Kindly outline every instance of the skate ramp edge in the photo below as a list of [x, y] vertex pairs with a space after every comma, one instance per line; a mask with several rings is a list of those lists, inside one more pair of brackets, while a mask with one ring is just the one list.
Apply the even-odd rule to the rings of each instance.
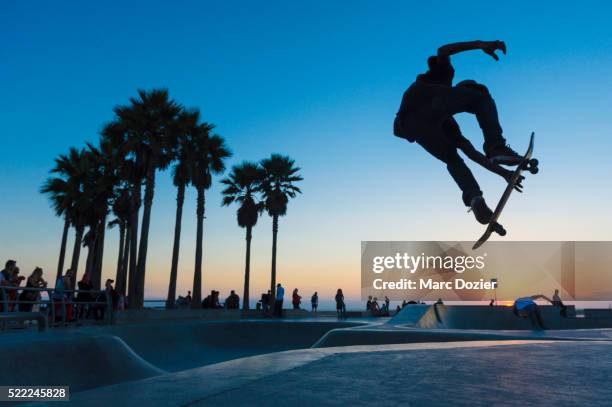
[[393, 316], [388, 322], [387, 324], [396, 325], [400, 324], [409, 326], [417, 324], [429, 310], [431, 306], [423, 304], [408, 304], [401, 309], [400, 312]]
[[[531, 330], [539, 328], [533, 325], [530, 319], [520, 318], [513, 313], [512, 307], [504, 306], [478, 306], [464, 305], [460, 306], [432, 305], [413, 327], [417, 328], [436, 329], [464, 329], [487, 330]], [[548, 329], [562, 330], [569, 329], [596, 329], [612, 327], [612, 319], [596, 318], [576, 318], [574, 307], [568, 307], [568, 317], [561, 317], [559, 307], [549, 306], [539, 306], [543, 320]]]
[[70, 391], [75, 392], [116, 383], [141, 379], [165, 373], [140, 357], [119, 338], [115, 336], [91, 336], [71, 335], [61, 338], [48, 338], [3, 344], [3, 348], [0, 354], [0, 365], [4, 367], [0, 371], [0, 382], [4, 385], [27, 386], [70, 386]]
[[[366, 324], [361, 322], [327, 321], [292, 321], [262, 320], [256, 321], [247, 320], [243, 321], [183, 321], [170, 324], [153, 323], [149, 324], [117, 325], [100, 327], [86, 332], [118, 336], [132, 349], [145, 360], [162, 369], [173, 372], [255, 355], [295, 349], [309, 348], [330, 330], [337, 328], [357, 327]], [[161, 349], [172, 349], [166, 353]]]

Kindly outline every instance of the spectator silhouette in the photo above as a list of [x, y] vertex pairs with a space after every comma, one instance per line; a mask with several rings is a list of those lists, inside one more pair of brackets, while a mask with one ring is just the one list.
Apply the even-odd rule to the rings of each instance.
[[298, 294], [298, 290], [296, 287], [293, 291], [292, 296], [292, 301], [293, 309], [300, 309], [301, 299], [302, 297]]
[[345, 319], [346, 317], [346, 308], [344, 300], [344, 296], [342, 291], [339, 287], [335, 296], [337, 314], [339, 319]]
[[233, 289], [230, 294], [227, 298], [225, 302], [225, 307], [228, 309], [239, 309], [239, 301], [240, 301], [239, 297], [235, 292]]
[[567, 317], [567, 308], [563, 303], [560, 297], [558, 289], [555, 289], [552, 299], [552, 305], [561, 308], [560, 313], [561, 317]]
[[[31, 312], [34, 304], [30, 302], [40, 301], [41, 297], [40, 292], [36, 291], [23, 290], [19, 296], [19, 301], [25, 301], [29, 303], [19, 303], [19, 311], [24, 312]], [[37, 266], [28, 278], [26, 282], [26, 288], [44, 288], [47, 286], [47, 282], [42, 277], [43, 273], [43, 269]]]
[[311, 309], [313, 313], [315, 313], [317, 312], [318, 304], [318, 293], [316, 292], [312, 295], [311, 300]]
[[284, 289], [280, 283], [277, 284], [276, 292], [276, 296], [274, 306], [274, 312], [277, 317], [282, 317], [282, 310], [284, 298]]

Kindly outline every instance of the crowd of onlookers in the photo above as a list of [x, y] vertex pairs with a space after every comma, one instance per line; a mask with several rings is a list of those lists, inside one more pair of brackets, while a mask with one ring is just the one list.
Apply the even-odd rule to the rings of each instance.
[[[124, 309], [127, 305], [123, 296], [119, 296], [113, 286], [114, 281], [110, 279], [106, 280], [103, 291], [95, 291], [89, 273], [85, 273], [75, 286], [75, 277], [70, 269], [57, 279], [50, 299], [51, 304], [43, 304], [41, 293], [45, 290], [20, 290], [21, 285], [25, 279], [25, 288], [46, 289], [48, 284], [43, 277], [43, 270], [37, 266], [28, 277], [21, 276], [15, 260], [8, 260], [0, 274], [0, 286], [5, 289], [0, 291], [0, 311], [32, 311], [35, 306], [39, 310], [53, 306], [57, 320], [71, 321], [90, 318], [98, 320], [104, 319], [107, 301], [111, 302], [113, 309]], [[283, 316], [283, 306], [286, 289], [278, 282], [273, 299], [270, 290], [262, 294], [256, 308], [265, 314], [279, 317]], [[240, 298], [233, 289], [222, 304], [219, 298], [219, 291], [213, 290], [202, 301], [201, 306], [205, 309], [240, 309]], [[390, 300], [386, 295], [380, 305], [377, 297], [368, 296], [365, 310], [373, 316], [390, 316]], [[339, 288], [334, 296], [338, 318], [346, 318], [346, 306], [343, 291]], [[302, 309], [302, 297], [296, 287], [291, 294], [291, 305], [294, 310]], [[175, 303], [179, 307], [189, 307], [192, 303], [191, 291], [185, 296], [179, 296]], [[316, 315], [319, 305], [319, 296], [317, 291], [310, 296], [310, 311]], [[397, 306], [396, 313], [409, 304], [418, 304], [414, 301], [405, 302]]]
[[[74, 285], [75, 275], [70, 269], [56, 279], [54, 289], [47, 291], [48, 283], [44, 278], [42, 268], [36, 267], [28, 277], [20, 276], [20, 270], [15, 260], [8, 260], [0, 274], [0, 312], [24, 312], [39, 311], [55, 317], [54, 322], [71, 322], [84, 319], [104, 320], [109, 301], [114, 310], [123, 306], [117, 293], [113, 286], [114, 280], [107, 279], [103, 290], [94, 290], [89, 273], [85, 273], [77, 285], [78, 289], [76, 292]], [[46, 292], [50, 298], [43, 301], [42, 294]], [[25, 279], [25, 286], [21, 285]]]
[[[257, 303], [256, 308], [266, 314], [272, 313], [273, 316], [281, 317], [283, 308], [285, 289], [279, 282], [276, 287], [276, 293], [274, 299], [272, 296], [271, 289], [261, 295], [261, 299]], [[335, 296], [336, 310], [339, 318], [346, 318], [346, 307], [343, 294], [342, 289], [338, 289]], [[303, 309], [302, 306], [302, 297], [299, 293], [298, 288], [295, 288], [292, 293], [291, 299], [292, 309], [297, 310]], [[315, 314], [318, 312], [319, 300], [318, 292], [314, 292], [310, 299], [311, 311]]]

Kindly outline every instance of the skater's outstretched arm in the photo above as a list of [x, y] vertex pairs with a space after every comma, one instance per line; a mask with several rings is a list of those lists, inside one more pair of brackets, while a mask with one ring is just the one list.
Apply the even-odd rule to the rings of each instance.
[[[492, 162], [483, 154], [476, 150], [472, 144], [466, 139], [463, 139], [459, 145], [459, 147], [464, 154], [473, 161], [492, 172], [501, 176], [507, 181], [511, 179], [513, 172], [496, 164]], [[522, 184], [521, 182], [524, 178], [521, 176], [517, 182], [515, 188], [517, 191], [522, 192]]]
[[475, 41], [451, 43], [440, 47], [437, 52], [438, 57], [448, 57], [455, 54], [471, 50], [480, 49], [487, 54], [496, 60], [500, 58], [495, 54], [495, 50], [499, 50], [506, 54], [506, 44], [502, 41], [497, 40], [495, 41]]

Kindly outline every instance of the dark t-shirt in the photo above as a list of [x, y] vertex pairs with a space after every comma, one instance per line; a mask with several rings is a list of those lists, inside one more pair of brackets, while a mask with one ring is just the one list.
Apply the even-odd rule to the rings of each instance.
[[417, 80], [433, 84], [452, 86], [452, 83], [454, 75], [454, 70], [449, 57], [444, 57], [432, 56], [428, 58], [429, 70], [426, 72], [417, 76]]

